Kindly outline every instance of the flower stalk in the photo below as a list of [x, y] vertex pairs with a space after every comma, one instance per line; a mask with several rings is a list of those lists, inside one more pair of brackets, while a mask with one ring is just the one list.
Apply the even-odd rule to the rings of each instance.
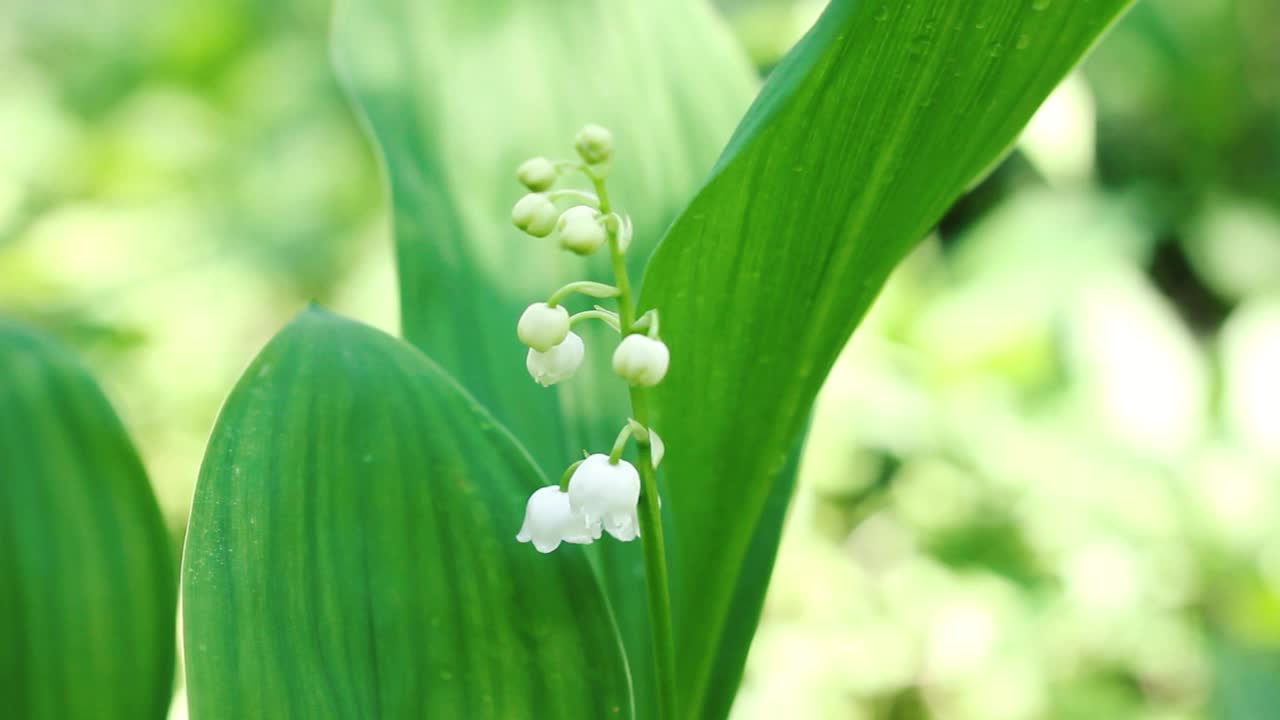
[[[666, 449], [651, 424], [648, 389], [660, 383], [667, 373], [670, 354], [660, 335], [657, 309], [638, 315], [625, 255], [634, 233], [630, 217], [612, 207], [606, 180], [613, 158], [613, 137], [606, 128], [588, 124], [574, 139], [581, 162], [558, 162], [537, 156], [520, 165], [515, 176], [530, 191], [513, 206], [512, 223], [532, 237], [557, 236], [560, 249], [585, 257], [607, 248], [614, 277], [612, 285], [584, 280], [565, 284], [544, 301], [531, 304], [517, 322], [517, 335], [528, 348], [526, 366], [534, 380], [547, 387], [569, 380], [581, 365], [585, 351], [584, 342], [570, 327], [593, 318], [609, 325], [620, 337], [611, 359], [614, 372], [630, 386], [631, 413], [608, 454], [588, 453], [565, 471], [558, 484], [541, 488], [530, 497], [518, 541], [531, 542], [540, 553], [552, 552], [563, 543], [590, 544], [606, 533], [619, 542], [641, 539], [658, 689], [658, 719], [675, 720], [676, 670], [669, 579], [656, 468]], [[617, 301], [616, 313], [600, 306], [572, 314], [562, 304], [576, 294]], [[581, 172], [590, 182], [592, 191], [552, 188], [565, 172]], [[635, 439], [638, 464], [622, 459], [629, 441]], [[577, 203], [561, 212], [554, 203], [564, 200]]]
[[[676, 678], [673, 622], [669, 590], [669, 579], [656, 473], [649, 438], [637, 439], [641, 485], [639, 519], [645, 568], [645, 578], [658, 684], [659, 717], [665, 720], [675, 718], [675, 698]], [[631, 333], [636, 322], [636, 309], [623, 249], [620, 244], [618, 228], [608, 224], [608, 243], [614, 275], [614, 285], [618, 290], [617, 300], [620, 325]], [[647, 428], [650, 424], [647, 388], [632, 385], [630, 389], [632, 416], [637, 422]], [[608, 192], [604, 178], [589, 170], [588, 174], [600, 203], [600, 211], [606, 215], [612, 212]]]

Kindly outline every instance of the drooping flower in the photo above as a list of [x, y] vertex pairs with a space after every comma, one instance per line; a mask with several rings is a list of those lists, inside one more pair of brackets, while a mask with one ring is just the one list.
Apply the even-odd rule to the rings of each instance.
[[570, 332], [570, 317], [566, 309], [561, 305], [551, 306], [546, 303], [533, 303], [527, 307], [518, 320], [517, 334], [522, 343], [540, 352], [545, 352], [562, 343]]
[[527, 502], [525, 519], [516, 539], [520, 542], [531, 542], [540, 553], [549, 553], [558, 548], [561, 543], [590, 544], [600, 534], [593, 534], [583, 515], [572, 509], [568, 493], [562, 491], [558, 485], [549, 485], [539, 489], [532, 494]]
[[526, 360], [526, 366], [533, 379], [543, 386], [547, 387], [572, 377], [581, 365], [585, 354], [584, 344], [580, 336], [570, 331], [562, 342], [543, 352], [530, 348]]
[[669, 365], [669, 351], [663, 341], [638, 334], [632, 334], [624, 337], [613, 354], [612, 364], [616, 373], [632, 385], [644, 387], [654, 386], [664, 378]]
[[608, 455], [594, 454], [586, 458], [570, 478], [568, 494], [571, 508], [576, 512], [581, 512], [588, 525], [593, 528], [601, 526], [617, 539], [625, 542], [635, 539], [639, 533], [637, 507], [641, 486], [640, 476], [632, 464], [622, 459], [613, 464]]
[[607, 232], [594, 208], [582, 205], [569, 208], [560, 215], [557, 226], [560, 236], [561, 247], [579, 255], [585, 256], [593, 253], [603, 245], [607, 239]]
[[515, 226], [530, 235], [537, 237], [545, 237], [551, 233], [554, 228], [559, 216], [559, 212], [548, 196], [542, 193], [530, 193], [523, 196], [512, 208], [512, 220]]

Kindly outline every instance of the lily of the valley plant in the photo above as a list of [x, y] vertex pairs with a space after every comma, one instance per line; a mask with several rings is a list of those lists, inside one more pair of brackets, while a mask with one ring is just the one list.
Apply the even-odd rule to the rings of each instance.
[[[524, 522], [516, 538], [547, 554], [564, 543], [590, 544], [606, 533], [625, 543], [642, 537], [649, 600], [664, 718], [673, 710], [674, 666], [670, 605], [656, 473], [665, 447], [649, 423], [646, 390], [662, 381], [669, 366], [669, 350], [660, 338], [657, 308], [638, 316], [624, 258], [632, 236], [631, 218], [611, 206], [606, 181], [613, 157], [613, 135], [603, 127], [589, 124], [577, 134], [575, 145], [580, 161], [553, 161], [543, 157], [530, 158], [517, 169], [517, 179], [530, 191], [513, 206], [512, 221], [522, 231], [539, 238], [557, 235], [561, 249], [586, 257], [607, 248], [614, 274], [613, 285], [587, 280], [567, 283], [543, 301], [529, 305], [517, 322], [517, 336], [529, 348], [525, 364], [534, 381], [548, 387], [572, 378], [588, 352], [581, 337], [571, 330], [578, 323], [593, 320], [605, 323], [621, 336], [612, 356], [613, 369], [630, 387], [632, 417], [626, 419], [610, 452], [590, 454], [567, 467], [560, 483], [537, 489], [528, 500]], [[571, 314], [562, 303], [575, 295], [616, 300], [616, 312], [599, 305]], [[564, 174], [580, 172], [586, 176], [595, 192], [553, 188]], [[637, 464], [621, 458], [633, 437], [637, 450]]]

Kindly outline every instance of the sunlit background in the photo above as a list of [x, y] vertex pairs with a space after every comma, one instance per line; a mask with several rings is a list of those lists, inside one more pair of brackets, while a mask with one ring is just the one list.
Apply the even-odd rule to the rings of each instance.
[[[958, 205], [903, 267], [841, 358], [819, 400], [794, 504], [734, 719], [1262, 719], [1280, 717], [1280, 4], [1270, 0], [1142, 0], [1043, 108], [1012, 155]], [[175, 540], [181, 538], [200, 455], [222, 398], [261, 344], [310, 298], [394, 332], [397, 322], [389, 227], [373, 157], [328, 68], [326, 1], [110, 0], [96, 4], [91, 22], [75, 4], [20, 0], [0, 5], [0, 309], [56, 332], [86, 355], [139, 443]], [[722, 0], [721, 7], [764, 74], [815, 17], [820, 5], [769, 0]]]

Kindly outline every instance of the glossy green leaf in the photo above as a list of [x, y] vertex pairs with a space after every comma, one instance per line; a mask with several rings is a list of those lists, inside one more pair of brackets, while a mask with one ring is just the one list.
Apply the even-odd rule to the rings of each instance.
[[311, 309], [282, 331], [250, 366], [220, 413], [198, 481], [183, 565], [183, 612], [189, 701], [193, 720], [249, 719], [458, 718], [626, 718], [632, 715], [627, 673], [617, 633], [595, 578], [577, 546], [544, 555], [515, 540], [529, 492], [546, 483], [523, 449], [437, 366], [411, 346], [357, 323]]
[[[630, 258], [636, 277], [663, 230], [693, 195], [754, 95], [757, 82], [745, 56], [703, 0], [340, 0], [335, 23], [334, 52], [336, 67], [379, 147], [391, 190], [404, 336], [433, 357], [522, 441], [548, 476], [555, 477], [585, 449], [607, 450], [629, 412], [625, 389], [608, 366], [614, 338], [594, 324], [582, 325], [588, 360], [573, 381], [549, 390], [530, 381], [514, 328], [522, 309], [572, 280], [612, 278], [605, 256], [584, 260], [556, 250], [555, 238], [536, 240], [520, 234], [510, 223], [511, 206], [524, 192], [514, 179], [514, 169], [532, 154], [571, 159], [574, 133], [587, 122], [601, 123], [615, 132], [617, 152], [610, 180], [611, 197], [634, 218], [636, 236]], [[642, 717], [650, 697], [651, 669], [639, 547], [609, 544], [598, 548], [630, 656]], [[574, 298], [570, 309], [589, 309], [596, 299]]]
[[[638, 271], [663, 230], [695, 192], [755, 92], [755, 80], [746, 60], [703, 2], [684, 0], [375, 0], [367, 2], [341, 1], [335, 22], [335, 56], [338, 70], [377, 141], [390, 185], [405, 337], [434, 357], [527, 445], [545, 471], [557, 473], [583, 449], [611, 442], [625, 416], [625, 391], [608, 369], [608, 352], [596, 352], [570, 388], [550, 390], [530, 382], [514, 327], [521, 310], [569, 281], [612, 277], [604, 253], [587, 261], [557, 250], [554, 238], [534, 239], [519, 233], [510, 222], [511, 205], [526, 191], [515, 181], [514, 170], [527, 157], [544, 154], [573, 160], [572, 138], [581, 126], [592, 121], [612, 128], [618, 149], [610, 182], [613, 201], [632, 215], [636, 229], [633, 269]], [[596, 300], [581, 298], [573, 307], [589, 308]]]
[[1037, 106], [1127, 4], [1129, 0], [940, 0], [914, 3], [834, 1], [812, 31], [776, 68], [706, 184], [668, 232], [646, 271], [642, 305], [661, 308], [663, 333], [672, 348], [671, 373], [657, 390], [658, 426], [666, 441], [668, 490], [678, 543], [676, 563], [680, 590], [675, 603], [682, 704], [688, 717], [722, 717], [727, 713], [761, 602], [763, 585], [745, 588], [735, 582], [746, 568], [770, 562], [777, 532], [766, 509], [814, 397], [838, 352], [870, 305], [892, 269], [960, 194], [1008, 148]]
[[62, 346], [15, 323], [0, 319], [0, 699], [0, 715], [27, 720], [140, 720], [164, 718], [171, 697], [175, 656], [176, 583], [174, 560], [161, 514], [138, 456], [113, 410], [85, 368]]

